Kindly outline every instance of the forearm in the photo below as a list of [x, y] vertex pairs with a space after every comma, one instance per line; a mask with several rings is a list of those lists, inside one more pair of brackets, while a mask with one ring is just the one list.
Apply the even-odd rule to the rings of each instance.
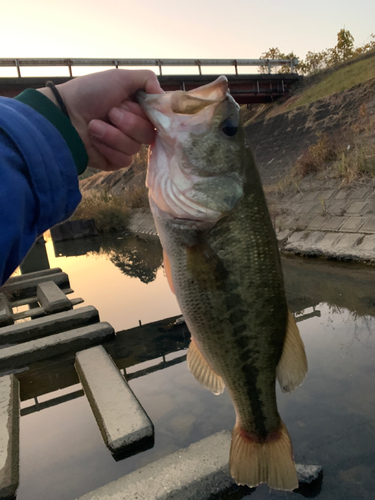
[[[41, 114], [29, 106], [11, 99], [0, 98], [0, 154], [1, 160], [0, 181], [0, 279], [2, 284], [20, 263], [37, 237], [52, 226], [70, 216], [79, 204], [80, 197], [76, 164], [67, 143], [57, 128], [53, 125]], [[62, 113], [56, 108], [57, 114]]]

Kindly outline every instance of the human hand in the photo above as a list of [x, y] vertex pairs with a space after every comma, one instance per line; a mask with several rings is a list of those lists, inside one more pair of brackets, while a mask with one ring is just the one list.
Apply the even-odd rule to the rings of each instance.
[[[138, 89], [142, 89], [147, 93], [162, 93], [157, 77], [152, 71], [144, 70], [127, 70], [115, 69], [75, 78], [65, 83], [56, 86], [66, 106], [73, 125], [82, 139], [89, 157], [89, 166], [95, 168], [103, 170], [117, 170], [130, 165], [132, 161], [132, 156], [140, 150], [142, 144], [151, 144], [155, 136], [154, 128], [139, 105], [132, 98]], [[52, 92], [49, 88], [38, 89], [57, 104]]]

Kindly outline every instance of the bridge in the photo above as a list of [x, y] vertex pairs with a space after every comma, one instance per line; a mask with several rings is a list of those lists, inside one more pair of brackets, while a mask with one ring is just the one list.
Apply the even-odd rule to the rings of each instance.
[[[267, 103], [288, 95], [292, 86], [298, 83], [301, 77], [296, 73], [295, 68], [298, 63], [297, 59], [189, 59], [54, 59], [33, 59], [29, 58], [19, 59], [4, 58], [0, 60], [0, 68], [14, 68], [18, 76], [8, 77], [0, 77], [0, 96], [14, 97], [26, 88], [39, 88], [44, 86], [46, 81], [53, 80], [55, 84], [63, 83], [74, 77], [72, 69], [90, 67], [91, 72], [93, 67], [98, 67], [98, 70], [106, 68], [143, 68], [156, 69], [159, 74], [158, 79], [164, 91], [180, 90], [189, 90], [208, 83], [221, 74], [225, 74], [228, 79], [232, 96], [240, 104]], [[22, 74], [24, 68], [30, 67], [49, 68], [63, 67], [66, 76], [30, 76], [26, 76]], [[198, 74], [162, 74], [165, 67], [188, 68], [194, 67]], [[258, 67], [261, 72], [253, 74], [243, 73], [243, 68]], [[283, 73], [272, 73], [272, 68], [282, 68]], [[207, 71], [214, 69], [220, 68], [220, 72], [213, 74]], [[229, 71], [223, 71], [227, 66]]]

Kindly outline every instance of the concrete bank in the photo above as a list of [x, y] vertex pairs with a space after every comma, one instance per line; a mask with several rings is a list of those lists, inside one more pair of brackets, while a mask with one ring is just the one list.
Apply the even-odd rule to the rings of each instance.
[[[267, 195], [271, 216], [279, 243], [279, 247], [282, 252], [333, 259], [369, 263], [375, 263], [375, 190], [373, 186], [341, 188], [338, 181], [328, 182], [318, 181], [313, 178], [306, 178], [300, 184], [299, 189], [292, 192], [273, 194]], [[136, 210], [133, 214], [129, 228], [133, 233], [158, 236], [150, 211]]]
[[375, 263], [375, 191], [372, 186], [366, 186], [354, 188], [342, 188], [336, 183], [325, 183], [313, 179], [305, 179], [297, 192], [279, 195], [271, 195], [267, 197], [274, 225], [281, 250], [307, 256], [321, 256], [332, 259], [370, 263]]

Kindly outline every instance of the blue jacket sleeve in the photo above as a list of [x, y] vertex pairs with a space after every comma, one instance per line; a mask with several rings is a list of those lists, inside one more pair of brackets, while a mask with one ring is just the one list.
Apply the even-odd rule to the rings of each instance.
[[72, 155], [66, 142], [56, 128], [43, 116], [29, 106], [16, 100], [0, 97], [0, 280], [3, 284], [20, 263], [38, 236], [54, 225], [68, 218], [75, 210], [81, 198], [78, 186], [77, 170]]

